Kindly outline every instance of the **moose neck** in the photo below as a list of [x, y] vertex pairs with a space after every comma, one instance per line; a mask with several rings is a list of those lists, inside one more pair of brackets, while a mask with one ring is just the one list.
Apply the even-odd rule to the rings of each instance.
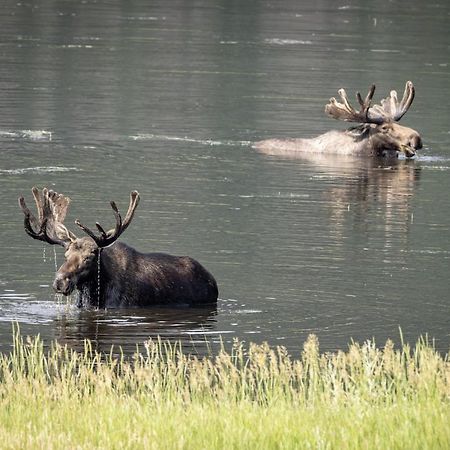
[[100, 256], [96, 258], [95, 265], [92, 269], [90, 276], [77, 285], [78, 295], [77, 306], [103, 308], [110, 307], [127, 306], [129, 300], [126, 294], [130, 266], [129, 255], [135, 251], [122, 242], [115, 242], [114, 244], [103, 249], [99, 252]]
[[101, 308], [105, 307], [105, 300], [106, 288], [110, 274], [104, 261], [102, 261], [104, 253], [103, 249], [99, 247], [95, 261], [95, 266], [92, 271], [90, 277], [77, 285], [78, 296], [77, 301], [77, 305], [80, 307], [94, 307]]

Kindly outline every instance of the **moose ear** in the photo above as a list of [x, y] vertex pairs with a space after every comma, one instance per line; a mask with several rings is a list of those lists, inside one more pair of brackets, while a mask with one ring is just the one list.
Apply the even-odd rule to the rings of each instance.
[[69, 230], [68, 230], [66, 226], [61, 223], [57, 223], [56, 226], [56, 234], [58, 238], [69, 243], [69, 242], [73, 242], [76, 240], [76, 236]]
[[356, 140], [358, 141], [366, 138], [370, 132], [371, 126], [370, 124], [366, 123], [367, 124], [362, 124], [358, 126], [349, 128], [346, 132], [350, 135]]

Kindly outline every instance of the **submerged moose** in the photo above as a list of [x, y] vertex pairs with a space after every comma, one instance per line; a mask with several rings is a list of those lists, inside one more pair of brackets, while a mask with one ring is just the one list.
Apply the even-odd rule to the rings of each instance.
[[374, 156], [397, 157], [399, 152], [404, 153], [407, 158], [413, 157], [422, 146], [422, 140], [418, 132], [410, 128], [397, 124], [412, 104], [415, 95], [415, 91], [412, 81], [407, 81], [402, 99], [399, 103], [396, 90], [391, 91], [389, 96], [376, 105], [370, 106], [375, 90], [375, 85], [372, 85], [364, 101], [358, 91], [356, 95], [360, 108], [359, 112], [349, 103], [347, 95], [343, 88], [338, 91], [343, 103], [340, 103], [333, 97], [325, 107], [325, 112], [333, 118], [350, 122], [356, 122], [361, 124], [343, 131], [333, 130], [314, 138], [306, 139], [267, 139], [255, 143], [254, 147], [263, 153], [272, 154], [280, 154], [323, 153], [359, 156]]
[[78, 238], [65, 227], [64, 222], [70, 201], [68, 197], [45, 188], [40, 192], [35, 186], [32, 191], [38, 212], [38, 217], [34, 216], [27, 207], [23, 197], [19, 197], [19, 204], [25, 216], [24, 225], [26, 233], [33, 238], [54, 245], [59, 245], [65, 247], [65, 262], [57, 271], [53, 286], [56, 292], [65, 295], [71, 294], [74, 290], [78, 291], [78, 306], [111, 307], [127, 307], [176, 304], [201, 305], [217, 303], [218, 289], [214, 278], [198, 261], [186, 256], [179, 257], [161, 253], [150, 253], [144, 254], [117, 240], [130, 224], [139, 201], [138, 191], [131, 192], [129, 208], [123, 220], [114, 201], [110, 202], [116, 221], [116, 227], [106, 232], [100, 224], [96, 223], [99, 234], [96, 234], [77, 220], [75, 223], [88, 235]]

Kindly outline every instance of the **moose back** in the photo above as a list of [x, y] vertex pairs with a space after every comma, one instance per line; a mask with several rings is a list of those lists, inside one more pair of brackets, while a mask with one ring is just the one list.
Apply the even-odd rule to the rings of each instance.
[[154, 305], [171, 305], [175, 304], [200, 305], [213, 304], [217, 302], [218, 292], [217, 284], [214, 278], [199, 262], [187, 256], [176, 256], [160, 253], [142, 253], [117, 240], [129, 225], [132, 219], [140, 198], [137, 191], [131, 192], [129, 208], [123, 220], [115, 202], [110, 202], [116, 221], [116, 226], [107, 232], [100, 224], [96, 222], [97, 234], [76, 219], [76, 223], [88, 236], [77, 237], [63, 224], [70, 201], [68, 197], [51, 190], [44, 189], [40, 192], [35, 186], [32, 191], [39, 216], [34, 216], [28, 208], [23, 197], [19, 197], [19, 203], [24, 215], [24, 225], [26, 233], [33, 238], [54, 245], [59, 245], [65, 247], [65, 261], [57, 271], [53, 284], [53, 290], [66, 296], [77, 290], [77, 305], [103, 308], [112, 307], [144, 307]]

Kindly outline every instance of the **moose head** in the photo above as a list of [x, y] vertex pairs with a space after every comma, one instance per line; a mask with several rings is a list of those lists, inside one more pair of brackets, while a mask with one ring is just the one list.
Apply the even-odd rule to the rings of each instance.
[[360, 107], [359, 112], [350, 104], [345, 90], [341, 88], [338, 92], [343, 103], [338, 102], [333, 96], [325, 107], [325, 112], [334, 119], [360, 123], [360, 126], [348, 130], [351, 134], [358, 135], [362, 139], [370, 141], [369, 146], [375, 155], [381, 155], [385, 152], [403, 152], [407, 158], [413, 157], [422, 146], [422, 140], [420, 134], [412, 129], [396, 123], [405, 115], [412, 103], [415, 95], [415, 90], [412, 82], [407, 80], [401, 102], [397, 99], [397, 91], [392, 90], [389, 96], [376, 105], [370, 106], [375, 90], [375, 85], [371, 86], [364, 101], [358, 91], [356, 95]]
[[131, 192], [129, 207], [126, 215], [123, 220], [114, 201], [110, 202], [116, 221], [114, 229], [107, 231], [97, 222], [98, 235], [77, 220], [75, 222], [88, 236], [78, 237], [66, 228], [64, 221], [70, 202], [70, 198], [51, 190], [45, 188], [40, 192], [38, 188], [33, 187], [32, 192], [36, 205], [38, 213], [37, 217], [33, 215], [27, 206], [23, 197], [19, 197], [19, 204], [24, 214], [24, 226], [26, 233], [34, 239], [40, 240], [52, 245], [59, 245], [65, 248], [65, 261], [56, 274], [53, 284], [54, 291], [68, 296], [79, 285], [96, 273], [99, 253], [102, 249], [112, 245], [127, 228], [132, 219], [140, 198], [137, 191]]

